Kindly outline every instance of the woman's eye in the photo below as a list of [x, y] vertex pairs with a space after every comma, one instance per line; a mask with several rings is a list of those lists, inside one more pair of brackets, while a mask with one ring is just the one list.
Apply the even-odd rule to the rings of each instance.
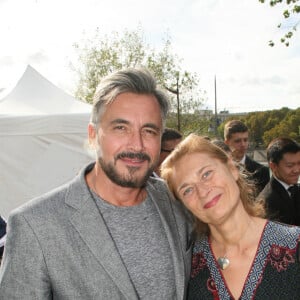
[[186, 196], [192, 193], [192, 189], [193, 191], [192, 187], [190, 187], [186, 188], [183, 192], [183, 196]]
[[204, 172], [202, 176], [203, 179], [207, 179], [212, 172], [211, 170]]

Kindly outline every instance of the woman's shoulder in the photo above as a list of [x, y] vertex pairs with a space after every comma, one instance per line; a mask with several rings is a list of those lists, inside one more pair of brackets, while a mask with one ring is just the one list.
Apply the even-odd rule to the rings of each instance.
[[300, 236], [300, 227], [273, 221], [268, 221], [266, 228], [266, 235], [277, 244], [282, 246], [285, 247], [296, 247], [297, 243], [299, 242]]
[[274, 231], [275, 231], [280, 233], [289, 235], [290, 234], [300, 234], [300, 228], [299, 226], [291, 225], [275, 221], [270, 221], [269, 219], [268, 224]]

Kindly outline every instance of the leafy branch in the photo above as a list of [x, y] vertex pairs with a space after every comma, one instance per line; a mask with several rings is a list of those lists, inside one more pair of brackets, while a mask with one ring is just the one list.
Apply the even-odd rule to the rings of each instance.
[[[272, 7], [274, 7], [279, 4], [284, 4], [284, 9], [282, 14], [285, 20], [291, 18], [297, 14], [300, 13], [300, 5], [298, 5], [300, 0], [270, 0], [268, 4]], [[300, 18], [296, 18], [296, 21], [292, 22], [295, 23], [287, 28], [287, 32], [280, 38], [280, 42], [284, 44], [287, 48], [288, 47], [290, 43], [290, 39], [293, 37], [296, 30], [300, 22]], [[269, 41], [269, 46], [273, 47], [276, 43], [272, 40]], [[282, 24], [281, 23], [277, 25], [277, 28], [281, 28]], [[264, 0], [259, 0], [259, 2], [263, 3], [267, 2]]]

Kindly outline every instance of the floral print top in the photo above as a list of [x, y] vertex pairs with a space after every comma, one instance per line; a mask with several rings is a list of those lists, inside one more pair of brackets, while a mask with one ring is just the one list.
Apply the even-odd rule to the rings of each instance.
[[[300, 299], [300, 267], [298, 246], [300, 235], [300, 227], [291, 226], [271, 221], [267, 221], [252, 266], [244, 285], [243, 291], [239, 299], [240, 300], [259, 299], [263, 300], [268, 299]], [[192, 268], [188, 291], [188, 299], [195, 299], [232, 300], [234, 299], [229, 290], [224, 279], [214, 256], [211, 250], [208, 238], [196, 241], [193, 249]]]

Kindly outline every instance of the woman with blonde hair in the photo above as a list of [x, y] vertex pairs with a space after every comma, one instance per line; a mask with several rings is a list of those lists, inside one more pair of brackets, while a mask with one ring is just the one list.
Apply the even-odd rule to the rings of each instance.
[[166, 181], [173, 195], [189, 209], [195, 218], [195, 230], [197, 237], [193, 249], [192, 269], [188, 292], [188, 299], [300, 299], [300, 265], [297, 256], [298, 243], [300, 235], [300, 228], [273, 222], [265, 219], [264, 203], [255, 199], [252, 187], [245, 179], [232, 160], [223, 150], [206, 139], [192, 134], [181, 142], [164, 162], [161, 169], [161, 175]]

